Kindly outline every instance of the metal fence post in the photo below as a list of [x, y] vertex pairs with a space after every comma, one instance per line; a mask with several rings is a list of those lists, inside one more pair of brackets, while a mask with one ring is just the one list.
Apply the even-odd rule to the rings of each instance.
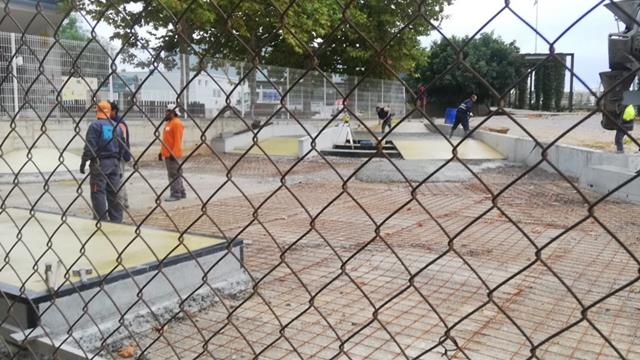
[[242, 83], [243, 82], [244, 70], [243, 72], [244, 67], [244, 63], [240, 63], [240, 70], [239, 79], [240, 83], [239, 86], [240, 92], [241, 110], [241, 114], [244, 118], [245, 114], [245, 106], [244, 91], [244, 87]]
[[17, 69], [17, 56], [16, 41], [15, 34], [11, 32], [11, 50], [12, 68], [13, 86], [14, 108], [14, 116], [17, 120], [18, 116], [19, 106], [18, 92]]
[[[355, 93], [355, 112], [357, 116], [358, 110], [358, 89], [356, 86]], [[358, 80], [358, 78], [356, 75], [354, 84], [357, 84]]]
[[323, 111], [325, 111], [327, 106], [327, 91], [326, 82], [326, 78], [323, 77], [323, 108], [322, 106]]
[[110, 101], [114, 101], [113, 90], [113, 74], [110, 74], [109, 77], [109, 99]]
[[403, 88], [403, 116], [406, 115], [407, 111], [406, 105], [407, 107], [406, 94], [406, 88]]

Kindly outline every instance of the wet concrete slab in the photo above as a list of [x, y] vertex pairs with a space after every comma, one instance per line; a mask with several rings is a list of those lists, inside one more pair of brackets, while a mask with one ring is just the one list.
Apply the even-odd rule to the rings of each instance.
[[[399, 140], [393, 140], [395, 146], [400, 152], [405, 160], [426, 160], [449, 159], [453, 156], [453, 152], [454, 148], [446, 139], [434, 136], [422, 139]], [[481, 141], [473, 139], [466, 139], [456, 147], [458, 157], [465, 160], [501, 160], [506, 157]], [[459, 144], [460, 138], [453, 137], [453, 145]]]
[[[11, 175], [19, 171], [24, 174], [39, 173], [47, 174], [55, 171], [66, 172], [66, 168], [74, 170], [79, 169], [81, 157], [75, 154], [68, 152], [63, 152], [61, 156], [59, 151], [53, 148], [37, 148], [30, 151], [24, 150], [13, 151], [0, 155], [0, 175]], [[63, 161], [64, 166], [60, 165]]]
[[[252, 147], [248, 154], [255, 155], [264, 155], [265, 153], [270, 156], [289, 156], [293, 157], [298, 156], [298, 136], [294, 137], [274, 137], [258, 142], [259, 147], [257, 146]], [[235, 149], [234, 153], [243, 153], [246, 151], [247, 147]]]

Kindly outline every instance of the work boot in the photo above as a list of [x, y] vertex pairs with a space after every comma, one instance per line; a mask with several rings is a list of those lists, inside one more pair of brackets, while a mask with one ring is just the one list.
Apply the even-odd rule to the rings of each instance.
[[165, 200], [163, 201], [168, 202], [172, 202], [181, 200], [181, 198], [179, 197], [170, 196], [163, 199]]

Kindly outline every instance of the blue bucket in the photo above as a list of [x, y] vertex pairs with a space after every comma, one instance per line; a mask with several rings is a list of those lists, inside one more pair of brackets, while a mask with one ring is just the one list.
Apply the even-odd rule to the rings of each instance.
[[457, 110], [457, 108], [446, 108], [445, 115], [444, 120], [445, 118], [445, 124], [449, 124], [452, 125], [454, 124]]

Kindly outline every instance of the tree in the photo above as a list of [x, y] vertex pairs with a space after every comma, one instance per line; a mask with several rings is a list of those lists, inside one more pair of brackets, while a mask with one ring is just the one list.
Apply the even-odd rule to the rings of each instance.
[[[417, 8], [414, 0], [398, 0], [389, 5], [389, 0], [349, 1], [349, 9], [343, 9], [342, 2], [331, 0], [297, 1], [281, 0], [266, 1], [258, 0], [220, 0], [213, 2], [201, 0], [188, 1], [160, 0], [143, 3], [129, 0], [99, 1], [84, 0], [68, 6], [78, 6], [95, 20], [104, 21], [115, 29], [112, 39], [118, 39], [125, 47], [124, 60], [142, 67], [150, 66], [150, 59], [138, 59], [136, 49], [149, 49], [154, 53], [161, 52], [160, 62], [168, 66], [175, 66], [177, 54], [195, 54], [201, 57], [212, 57], [245, 62], [253, 66], [261, 64], [305, 68], [317, 66], [323, 71], [340, 72], [352, 75], [394, 76], [387, 66], [397, 73], [410, 70], [418, 59], [419, 37], [428, 35], [430, 28], [425, 21], [415, 21], [398, 35], [393, 35], [410, 21], [417, 10], [436, 21], [440, 19], [444, 6], [450, 4], [452, 0], [433, 0], [423, 3]], [[248, 76], [252, 110], [257, 102], [255, 69]], [[389, 44], [380, 54], [367, 42], [372, 41], [379, 49]], [[144, 26], [148, 31], [139, 30]]]
[[517, 108], [523, 109], [527, 107], [528, 93], [528, 78], [529, 78], [526, 67], [522, 67], [520, 73], [523, 78], [518, 84], [517, 89], [517, 99], [516, 104]]
[[562, 110], [562, 100], [564, 95], [565, 85], [565, 80], [566, 70], [565, 66], [566, 62], [566, 58], [563, 57], [561, 62], [554, 60], [553, 73], [553, 88], [554, 106], [557, 112]]
[[77, 15], [73, 14], [66, 18], [59, 30], [58, 35], [60, 39], [77, 41], [86, 42], [91, 39], [86, 30], [79, 24]]
[[[458, 64], [440, 80], [433, 82], [453, 64], [455, 64], [457, 56], [455, 49], [444, 39], [433, 43], [423, 61], [416, 68], [412, 78], [414, 84], [421, 83], [428, 84], [427, 93], [433, 102], [445, 105], [456, 103], [473, 93], [477, 94], [480, 99], [492, 99], [493, 97], [489, 89], [476, 77], [462, 65]], [[467, 46], [463, 50], [463, 58], [465, 63], [500, 94], [504, 93], [513, 88], [522, 74], [523, 60], [519, 53], [519, 49], [514, 42], [507, 43], [491, 32], [481, 34], [480, 36], [469, 41], [469, 37], [458, 37], [454, 36], [448, 39], [459, 48], [468, 42]]]
[[534, 74], [535, 78], [534, 82], [535, 94], [535, 104], [534, 108], [546, 111], [554, 110], [559, 111], [563, 108], [561, 104], [564, 93], [565, 77], [566, 70], [564, 66], [564, 60], [559, 62], [556, 58], [545, 59], [542, 63], [532, 63], [531, 67], [537, 66]]

